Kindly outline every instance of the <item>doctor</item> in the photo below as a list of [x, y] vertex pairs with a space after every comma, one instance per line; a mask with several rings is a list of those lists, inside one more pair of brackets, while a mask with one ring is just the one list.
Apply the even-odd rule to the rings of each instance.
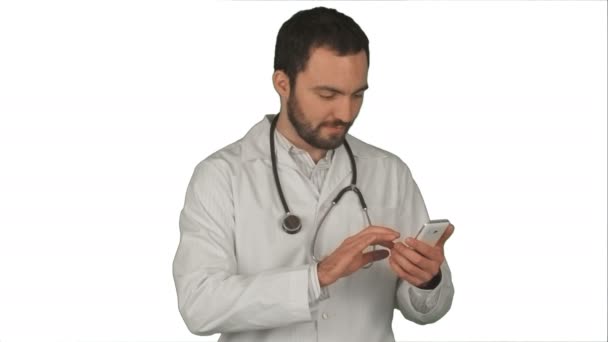
[[280, 114], [266, 116], [239, 140], [214, 153], [198, 164], [189, 184], [179, 222], [181, 237], [173, 265], [179, 310], [189, 330], [198, 335], [221, 333], [221, 341], [395, 341], [391, 327], [394, 309], [398, 309], [405, 318], [419, 324], [432, 323], [444, 316], [451, 306], [454, 291], [443, 248], [454, 227], [449, 228], [435, 247], [409, 239], [429, 218], [420, 192], [407, 166], [395, 155], [360, 141], [347, 133], [357, 116], [368, 84], [369, 49], [367, 36], [351, 18], [332, 9], [319, 7], [297, 13], [281, 26], [276, 42], [273, 83], [281, 102]]

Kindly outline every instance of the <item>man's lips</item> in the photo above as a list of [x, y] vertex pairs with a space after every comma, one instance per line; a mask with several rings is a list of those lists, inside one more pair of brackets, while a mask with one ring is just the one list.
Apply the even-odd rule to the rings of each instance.
[[343, 126], [323, 126], [333, 132], [339, 132], [344, 130], [346, 128]]

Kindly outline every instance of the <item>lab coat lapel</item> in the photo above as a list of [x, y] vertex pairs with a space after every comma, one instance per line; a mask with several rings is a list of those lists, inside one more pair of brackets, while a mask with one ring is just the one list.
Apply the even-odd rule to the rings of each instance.
[[[283, 168], [286, 167], [294, 170], [299, 171], [299, 169], [294, 160], [287, 150], [278, 142], [278, 138], [275, 131], [275, 144], [276, 158], [277, 166], [280, 173], [282, 167]], [[270, 151], [267, 159], [270, 161]], [[268, 141], [268, 147], [270, 150], [270, 144]]]
[[[267, 115], [259, 122], [244, 136], [243, 140], [242, 149], [243, 149], [242, 158], [245, 161], [260, 159], [270, 167], [272, 168], [270, 150], [270, 136], [269, 138], [271, 122], [275, 115], [271, 114]], [[285, 149], [281, 147], [275, 135], [275, 146], [277, 165], [277, 169], [281, 174], [281, 169], [288, 168], [298, 171], [298, 168], [293, 159]]]
[[[340, 145], [335, 151], [331, 165], [321, 190], [317, 207], [317, 209], [327, 201], [333, 199], [341, 189], [350, 183], [351, 168], [349, 158], [344, 145]], [[242, 159], [246, 161], [262, 159], [271, 169], [269, 135], [271, 122], [275, 115], [267, 115], [247, 133], [243, 139], [242, 150], [243, 148]], [[299, 169], [294, 161], [285, 149], [281, 148], [275, 138], [275, 143], [277, 154], [277, 164], [280, 174], [282, 168], [289, 168], [298, 171]], [[350, 142], [355, 142], [356, 139], [347, 134], [347, 138]], [[356, 157], [357, 152], [351, 143], [351, 147]]]
[[319, 199], [318, 205], [321, 206], [332, 200], [337, 194], [341, 190], [350, 183], [350, 179], [352, 172], [349, 157], [344, 145], [342, 145], [335, 150], [331, 165], [323, 185]]

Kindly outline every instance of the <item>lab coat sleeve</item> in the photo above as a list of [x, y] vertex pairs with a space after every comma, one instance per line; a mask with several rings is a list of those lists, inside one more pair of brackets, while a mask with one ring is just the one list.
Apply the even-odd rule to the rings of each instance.
[[173, 274], [177, 292], [179, 310], [189, 330], [196, 335], [208, 335], [219, 333], [273, 328], [299, 322], [312, 320], [309, 305], [309, 281], [310, 265], [275, 269], [252, 275], [238, 275], [234, 244], [234, 210], [230, 174], [221, 160], [205, 160], [197, 166], [187, 189], [184, 207], [180, 215], [180, 240], [173, 264]]
[[[396, 293], [396, 306], [405, 318], [418, 324], [423, 324], [434, 323], [445, 315], [449, 310], [451, 306], [454, 293], [450, 269], [446, 260], [440, 267], [442, 276], [439, 284], [433, 289], [429, 290], [421, 289], [403, 280], [399, 279]], [[429, 218], [425, 204], [419, 189], [412, 177], [406, 165], [405, 167], [405, 177], [403, 193], [405, 194], [402, 205], [405, 217], [404, 222], [411, 226], [406, 228], [409, 236], [426, 222]]]
[[313, 320], [318, 320], [318, 308], [320, 302], [329, 298], [329, 293], [327, 287], [321, 287], [318, 278], [317, 268], [318, 266], [318, 262], [314, 262], [310, 267], [309, 272], [309, 287], [308, 291], [309, 299], [309, 305], [311, 313]]

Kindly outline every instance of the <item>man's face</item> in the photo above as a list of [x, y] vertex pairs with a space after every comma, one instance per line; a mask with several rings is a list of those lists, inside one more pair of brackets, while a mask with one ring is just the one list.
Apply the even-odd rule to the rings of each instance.
[[292, 125], [303, 140], [314, 148], [327, 150], [337, 148], [342, 144], [349, 129], [352, 125], [361, 107], [363, 99], [363, 93], [367, 87], [367, 58], [364, 50], [354, 55], [338, 56], [332, 50], [325, 48], [317, 48], [312, 51], [305, 70], [298, 74], [296, 83], [287, 100], [287, 115]]

